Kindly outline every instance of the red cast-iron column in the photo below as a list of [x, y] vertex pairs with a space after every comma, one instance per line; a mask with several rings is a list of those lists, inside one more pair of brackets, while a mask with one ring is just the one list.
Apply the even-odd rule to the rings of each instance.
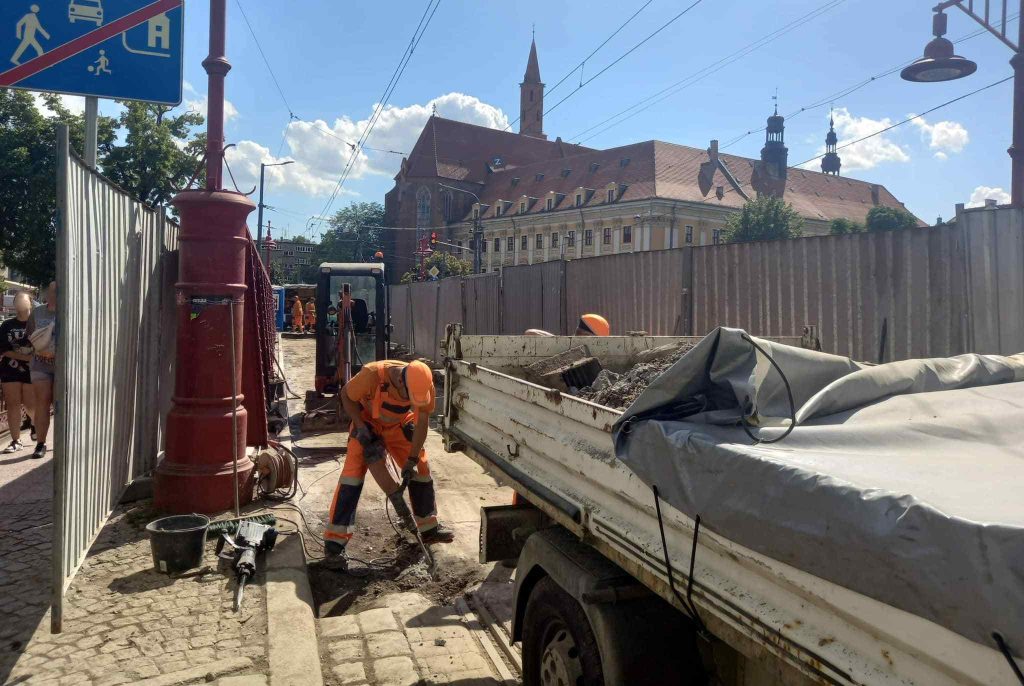
[[[208, 101], [207, 176], [205, 189], [178, 193], [172, 201], [181, 217], [179, 236], [179, 273], [176, 288], [177, 326], [177, 362], [173, 405], [167, 417], [165, 455], [157, 469], [154, 492], [155, 507], [175, 513], [200, 512], [209, 513], [232, 509], [235, 501], [233, 460], [238, 459], [239, 504], [250, 502], [253, 490], [248, 486], [254, 463], [246, 456], [247, 415], [242, 403], [243, 324], [248, 236], [245, 221], [256, 205], [243, 194], [221, 190], [224, 138], [224, 79], [231, 67], [225, 55], [226, 0], [211, 0], [209, 56], [202, 63], [208, 74]], [[237, 412], [232, 440], [233, 410]], [[231, 350], [233, 326], [234, 356]]]

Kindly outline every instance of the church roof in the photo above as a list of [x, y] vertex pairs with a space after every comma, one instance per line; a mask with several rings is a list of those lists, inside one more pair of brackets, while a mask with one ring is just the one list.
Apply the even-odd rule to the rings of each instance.
[[536, 45], [535, 41], [532, 41], [527, 67], [524, 76], [523, 83], [541, 83]]
[[592, 148], [566, 143], [558, 139], [554, 141], [520, 135], [511, 131], [504, 131], [444, 118], [434, 115], [428, 121], [399, 174], [408, 177], [438, 177], [454, 180], [484, 183], [489, 175], [489, 169], [509, 169], [593, 151]]
[[[554, 160], [545, 160], [490, 174], [480, 195], [482, 204], [489, 205], [481, 217], [486, 219], [496, 216], [494, 204], [498, 200], [516, 203], [523, 195], [540, 199], [528, 210], [529, 214], [545, 212], [545, 197], [551, 191], [565, 196], [553, 209], [564, 209], [575, 205], [575, 191], [581, 187], [588, 190], [582, 206], [597, 206], [607, 203], [606, 188], [616, 185], [616, 202], [657, 198], [676, 200], [740, 209], [746, 201], [744, 194], [753, 198], [757, 193], [752, 181], [758, 160], [726, 154], [719, 155], [729, 173], [710, 163], [707, 150], [652, 140], [611, 149], [587, 152]], [[872, 188], [877, 186], [878, 205], [906, 209], [886, 188], [868, 182], [794, 168], [788, 171], [784, 197], [803, 218], [825, 221], [844, 217], [862, 222], [875, 203]], [[715, 191], [721, 185], [725, 192], [720, 200]], [[701, 180], [702, 164], [705, 170], [705, 180]]]

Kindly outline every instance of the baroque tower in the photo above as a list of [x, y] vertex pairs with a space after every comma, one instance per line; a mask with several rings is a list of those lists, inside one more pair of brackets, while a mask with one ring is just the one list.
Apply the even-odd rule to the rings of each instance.
[[821, 169], [823, 173], [839, 176], [841, 167], [841, 160], [836, 150], [837, 144], [837, 136], [834, 130], [834, 121], [830, 112], [830, 128], [826, 137], [826, 152], [821, 161]]
[[543, 113], [544, 85], [541, 81], [535, 40], [532, 40], [528, 61], [523, 81], [520, 85], [520, 125], [519, 134], [538, 138], [547, 139], [543, 131]]

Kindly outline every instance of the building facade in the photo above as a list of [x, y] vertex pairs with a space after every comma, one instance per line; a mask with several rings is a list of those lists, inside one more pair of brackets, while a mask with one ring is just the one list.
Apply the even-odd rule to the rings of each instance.
[[767, 118], [764, 143], [759, 160], [720, 153], [716, 139], [705, 150], [653, 140], [600, 151], [547, 138], [543, 130], [543, 90], [536, 47], [533, 42], [520, 91], [519, 134], [486, 128], [431, 116], [384, 202], [387, 225], [418, 230], [397, 231], [386, 260], [396, 261], [395, 268], [408, 269], [420, 235], [433, 230], [441, 232], [457, 252], [472, 260], [476, 233], [482, 230], [481, 271], [493, 271], [501, 266], [718, 243], [729, 216], [740, 211], [747, 201], [762, 194], [783, 198], [803, 217], [805, 235], [827, 234], [832, 220], [842, 217], [863, 223], [868, 211], [875, 206], [906, 208], [887, 189], [877, 184], [840, 177], [834, 130], [829, 131], [826, 173], [788, 167], [784, 119], [777, 111]]
[[272, 263], [281, 270], [282, 279], [284, 283], [297, 283], [301, 281], [301, 276], [304, 267], [319, 264], [319, 244], [308, 242], [298, 242], [286, 239], [275, 239], [276, 246], [271, 253]]

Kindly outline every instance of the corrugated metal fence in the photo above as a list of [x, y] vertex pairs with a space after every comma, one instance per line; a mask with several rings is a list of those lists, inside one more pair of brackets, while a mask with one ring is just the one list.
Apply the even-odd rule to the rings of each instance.
[[70, 154], [66, 127], [58, 127], [58, 311], [59, 331], [55, 401], [54, 500], [52, 629], [60, 632], [62, 596], [94, 539], [128, 485], [136, 477], [153, 469], [162, 440], [162, 425], [173, 384], [174, 307], [173, 286], [176, 274], [176, 227], [164, 215], [137, 202]]
[[519, 334], [532, 327], [567, 335], [581, 313], [598, 312], [608, 317], [616, 334], [640, 329], [654, 335], [704, 335], [718, 326], [734, 326], [762, 336], [800, 336], [805, 325], [816, 325], [823, 350], [869, 361], [955, 355], [965, 352], [1010, 354], [1024, 350], [1024, 213], [1018, 209], [979, 209], [960, 212], [956, 225], [891, 232], [711, 246], [635, 253], [504, 268], [503, 274], [393, 287], [395, 340], [425, 357], [436, 358], [445, 323], [461, 321], [467, 334]]

